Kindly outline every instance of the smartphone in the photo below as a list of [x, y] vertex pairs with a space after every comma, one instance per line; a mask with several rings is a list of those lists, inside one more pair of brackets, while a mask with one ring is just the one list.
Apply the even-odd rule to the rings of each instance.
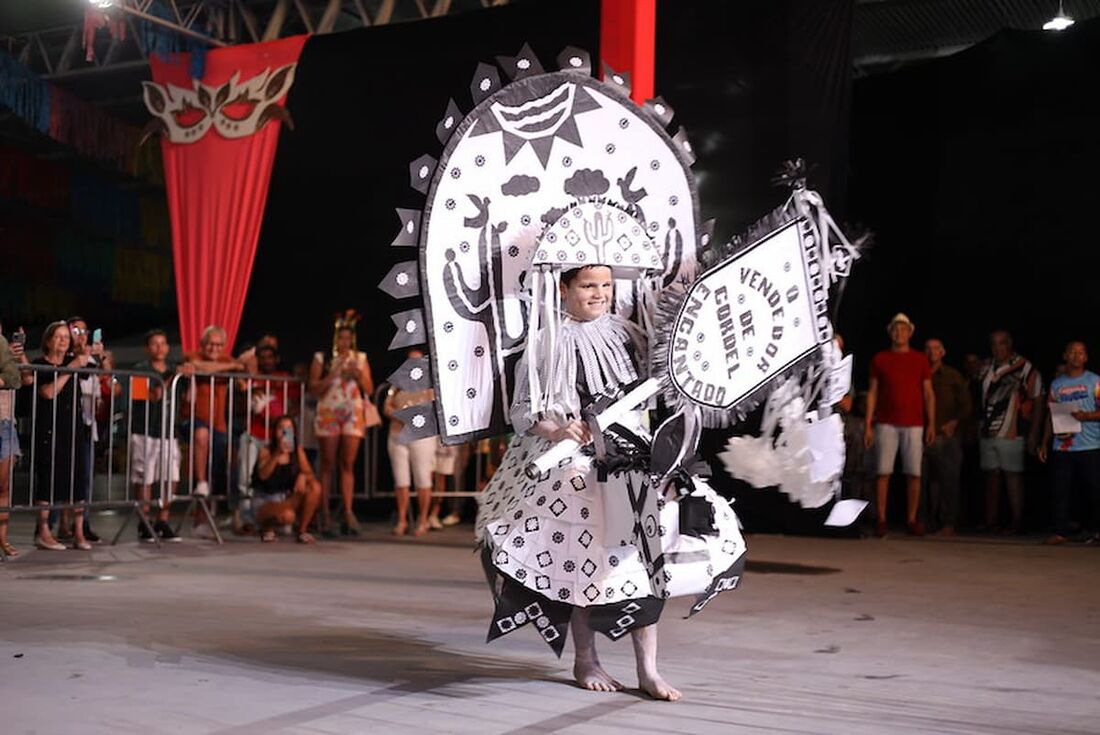
[[92, 332], [91, 344], [102, 343], [102, 328], [97, 328]]
[[10, 341], [12, 345], [21, 345], [25, 344], [26, 336], [24, 331], [20, 330], [13, 333]]

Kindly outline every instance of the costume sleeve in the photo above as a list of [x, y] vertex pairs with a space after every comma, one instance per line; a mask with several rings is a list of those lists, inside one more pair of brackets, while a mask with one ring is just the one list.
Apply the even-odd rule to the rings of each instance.
[[21, 384], [21, 378], [17, 363], [5, 338], [0, 335], [0, 376], [3, 380], [3, 389], [9, 389], [18, 388]]
[[535, 417], [531, 415], [530, 406], [531, 408], [529, 384], [527, 374], [527, 356], [525, 353], [515, 365], [515, 377], [512, 403], [509, 412], [510, 421], [516, 434], [526, 434], [535, 422]]

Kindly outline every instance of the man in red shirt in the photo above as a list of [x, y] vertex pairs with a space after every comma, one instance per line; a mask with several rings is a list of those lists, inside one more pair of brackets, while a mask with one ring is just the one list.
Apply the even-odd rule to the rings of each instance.
[[891, 347], [876, 354], [872, 360], [865, 423], [865, 446], [875, 448], [877, 471], [876, 487], [877, 513], [876, 535], [883, 536], [887, 529], [886, 517], [889, 482], [894, 470], [896, 458], [900, 450], [903, 470], [907, 477], [907, 527], [912, 535], [924, 535], [924, 528], [918, 517], [921, 486], [921, 472], [923, 444], [931, 444], [935, 438], [935, 399], [929, 362], [923, 353], [910, 349], [910, 342], [915, 326], [905, 314], [899, 312], [886, 327], [891, 340]]

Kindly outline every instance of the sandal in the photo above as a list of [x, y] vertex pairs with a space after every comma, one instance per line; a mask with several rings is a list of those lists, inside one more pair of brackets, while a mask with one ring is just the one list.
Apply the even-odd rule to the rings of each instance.
[[9, 541], [5, 540], [0, 543], [0, 551], [2, 551], [3, 555], [12, 558], [17, 558], [20, 554], [19, 552]]
[[392, 528], [392, 534], [396, 536], [402, 536], [406, 534], [408, 530], [408, 523], [399, 523]]
[[302, 544], [315, 544], [316, 540], [309, 532], [303, 531], [298, 534], [296, 539], [297, 543]]
[[272, 529], [266, 529], [261, 532], [261, 542], [266, 543], [277, 542], [276, 532]]
[[420, 537], [425, 535], [429, 532], [430, 528], [428, 524], [424, 523], [417, 526], [413, 533], [414, 537]]

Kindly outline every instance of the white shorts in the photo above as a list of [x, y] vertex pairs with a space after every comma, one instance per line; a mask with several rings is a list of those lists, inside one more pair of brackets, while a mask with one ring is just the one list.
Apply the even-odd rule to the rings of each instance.
[[[419, 439], [408, 444], [400, 444], [394, 435], [390, 434], [387, 441], [387, 448], [390, 459], [395, 488], [407, 487], [424, 488], [432, 487], [433, 482], [433, 473], [435, 469], [438, 438], [433, 436]], [[415, 485], [410, 485], [410, 480], [414, 481]]]
[[[151, 437], [139, 434], [134, 434], [130, 436], [129, 451], [131, 470], [131, 483], [141, 485], [151, 485], [163, 479], [173, 482], [179, 482], [181, 458], [180, 449], [178, 441], [164, 438]], [[170, 471], [165, 478], [160, 466], [167, 450]]]
[[924, 428], [920, 426], [898, 426], [886, 424], [875, 424], [875, 444], [877, 475], [893, 475], [897, 456], [900, 450], [903, 473], [913, 477], [920, 477], [923, 454], [923, 442]]
[[980, 468], [985, 471], [1003, 470], [1007, 472], [1022, 473], [1024, 469], [1025, 442], [1023, 437], [1009, 438], [992, 437], [994, 438], [981, 438], [979, 442], [979, 448]]

